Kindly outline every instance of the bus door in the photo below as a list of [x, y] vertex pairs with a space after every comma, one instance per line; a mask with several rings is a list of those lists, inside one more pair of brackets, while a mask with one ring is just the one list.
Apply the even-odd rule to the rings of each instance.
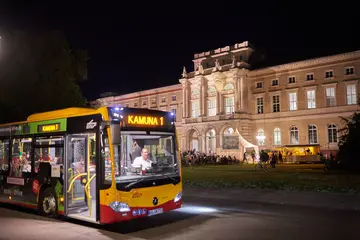
[[64, 190], [65, 202], [65, 214], [71, 217], [83, 219], [89, 221], [96, 221], [96, 155], [96, 133], [84, 133], [82, 134], [72, 134], [67, 136], [66, 145], [67, 143], [66, 159], [65, 184]]

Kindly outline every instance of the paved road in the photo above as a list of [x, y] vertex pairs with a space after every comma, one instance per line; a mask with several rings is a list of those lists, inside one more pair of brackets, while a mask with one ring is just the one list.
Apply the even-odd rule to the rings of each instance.
[[58, 220], [46, 219], [24, 210], [18, 211], [11, 207], [0, 207], [0, 239], [40, 239], [74, 239], [78, 240], [89, 239], [130, 239], [165, 239], [169, 240], [188, 239], [196, 240], [229, 239], [289, 239], [293, 240], [300, 239], [338, 239], [343, 240], [360, 239], [360, 211], [328, 210], [316, 208], [288, 206], [265, 204], [240, 203], [236, 201], [187, 197], [183, 208], [179, 210], [150, 218], [142, 219], [136, 222], [129, 222], [107, 226], [101, 226], [78, 222], [74, 220]]

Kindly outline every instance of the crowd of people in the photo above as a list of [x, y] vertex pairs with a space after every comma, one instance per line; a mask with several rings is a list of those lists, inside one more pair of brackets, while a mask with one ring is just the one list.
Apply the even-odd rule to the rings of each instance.
[[228, 156], [222, 155], [222, 156], [210, 153], [211, 154], [207, 154], [199, 152], [195, 150], [190, 150], [181, 152], [182, 166], [213, 164], [216, 165], [224, 165], [240, 163], [251, 163], [253, 164], [259, 161], [264, 162], [269, 162], [274, 168], [276, 163], [283, 163], [283, 157], [281, 152], [276, 151], [272, 151], [268, 152], [262, 151], [260, 152], [260, 156], [256, 156], [255, 152], [248, 153], [244, 153], [243, 159], [239, 159], [235, 156]]
[[181, 153], [182, 163], [183, 166], [190, 165], [205, 165], [203, 164], [225, 165], [239, 163], [241, 161], [234, 156], [223, 156], [212, 154], [207, 154], [199, 152], [194, 149], [194, 150], [185, 151]]

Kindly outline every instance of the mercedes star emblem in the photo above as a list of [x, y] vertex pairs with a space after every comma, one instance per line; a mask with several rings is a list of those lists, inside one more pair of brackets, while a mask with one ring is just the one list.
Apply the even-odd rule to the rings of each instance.
[[158, 198], [156, 197], [154, 197], [153, 202], [154, 205], [156, 206], [158, 203]]

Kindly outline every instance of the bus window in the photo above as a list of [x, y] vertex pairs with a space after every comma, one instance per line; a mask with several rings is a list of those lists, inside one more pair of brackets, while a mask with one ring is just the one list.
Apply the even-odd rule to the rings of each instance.
[[[121, 142], [121, 156], [120, 165], [121, 173], [116, 176], [116, 181], [124, 181], [137, 178], [151, 176], [162, 176], [165, 174], [178, 174], [175, 144], [175, 136], [171, 133], [157, 133], [153, 135], [142, 134], [138, 134], [135, 132], [127, 132], [123, 131], [121, 134], [122, 141]], [[144, 159], [145, 156], [146, 162]]]
[[34, 157], [35, 163], [35, 172], [38, 172], [38, 167], [39, 169], [40, 162], [45, 161], [50, 162], [50, 164], [55, 165], [63, 164], [64, 152], [64, 146], [63, 148], [64, 141], [64, 137], [62, 136], [52, 136], [50, 137], [37, 137], [35, 141]]
[[0, 172], [3, 171], [8, 171], [9, 165], [8, 161], [9, 159], [9, 140], [0, 140]]
[[107, 129], [104, 129], [102, 133], [101, 132], [102, 137], [101, 146], [101, 158], [103, 163], [104, 171], [104, 182], [108, 184], [111, 184], [112, 179], [111, 172], [111, 162], [110, 149], [109, 140], [107, 132]]
[[30, 138], [25, 138], [21, 139], [13, 139], [13, 143], [11, 159], [10, 170], [10, 176], [15, 177], [22, 177], [24, 172], [25, 173], [30, 173], [31, 171], [31, 154], [32, 150], [31, 147], [32, 139]]

